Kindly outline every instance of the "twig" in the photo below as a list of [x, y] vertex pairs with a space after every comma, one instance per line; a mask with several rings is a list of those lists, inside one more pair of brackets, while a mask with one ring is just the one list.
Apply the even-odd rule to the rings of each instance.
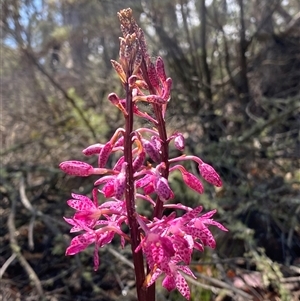
[[134, 269], [134, 267], [133, 263], [126, 258], [121, 254], [112, 248], [113, 247], [107, 246], [106, 249], [114, 256], [122, 262], [128, 266], [132, 269]]
[[[19, 190], [20, 196], [21, 201], [25, 208], [30, 211], [33, 217], [37, 216], [42, 218], [45, 224], [50, 230], [54, 235], [60, 234], [61, 232], [56, 225], [57, 224], [61, 225], [66, 226], [64, 223], [57, 221], [57, 219], [52, 218], [44, 214], [40, 211], [35, 209], [30, 202], [26, 195], [25, 189], [24, 178], [22, 177], [20, 181], [20, 186]], [[31, 219], [30, 224], [29, 231], [28, 236], [29, 234], [29, 242], [34, 239], [32, 238], [33, 224], [35, 219]], [[31, 241], [33, 247], [33, 240], [32, 242]]]
[[198, 277], [206, 280], [221, 288], [228, 289], [228, 290], [233, 292], [248, 300], [253, 300], [253, 298], [252, 296], [237, 288], [232, 285], [226, 283], [220, 280], [206, 276], [200, 273], [196, 273], [194, 274]]
[[288, 109], [275, 116], [270, 118], [267, 120], [263, 120], [259, 121], [253, 126], [245, 134], [238, 138], [238, 142], [240, 143], [244, 142], [253, 136], [261, 132], [266, 128], [274, 124], [279, 121], [281, 122], [291, 114], [300, 109], [299, 103], [297, 106], [297, 102], [299, 102], [299, 96], [298, 96], [287, 101], [286, 106]]
[[22, 254], [20, 246], [19, 246], [15, 236], [16, 230], [14, 220], [15, 222], [15, 218], [16, 202], [14, 197], [10, 200], [12, 201], [11, 210], [8, 219], [7, 224], [9, 232], [10, 244], [11, 249], [13, 253], [16, 257], [26, 272], [29, 278], [34, 284], [37, 290], [38, 294], [42, 301], [43, 299], [44, 301], [44, 294], [42, 286], [40, 281], [37, 275], [33, 269]]
[[[204, 289], [209, 290], [213, 292], [215, 294], [219, 293], [221, 290], [222, 289], [213, 286], [202, 283], [188, 276], [185, 276], [186, 280], [196, 286], [200, 287]], [[231, 291], [227, 292], [230, 293], [230, 292]]]
[[2, 266], [0, 270], [0, 279], [2, 279], [2, 277], [6, 270], [9, 266], [14, 260], [16, 258], [16, 254], [14, 252], [5, 262]]

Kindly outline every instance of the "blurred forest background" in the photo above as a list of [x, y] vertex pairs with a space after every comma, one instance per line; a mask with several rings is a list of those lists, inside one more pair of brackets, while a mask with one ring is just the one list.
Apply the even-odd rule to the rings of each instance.
[[[1, 0], [1, 168], [0, 301], [15, 300], [108, 300], [135, 300], [134, 275], [130, 261], [130, 248], [120, 249], [118, 242], [100, 250], [101, 266], [98, 272], [93, 272], [92, 249], [72, 257], [65, 257], [64, 252], [72, 236], [62, 217], [72, 215], [66, 204], [71, 191], [87, 195], [91, 190], [94, 181], [64, 175], [57, 167], [61, 161], [73, 159], [84, 160], [81, 150], [91, 144], [106, 141], [117, 127], [123, 127], [122, 115], [107, 101], [107, 95], [112, 92], [123, 94], [120, 83], [110, 63], [110, 59], [118, 59], [120, 29], [116, 12], [131, 6], [136, 20], [144, 30], [151, 55], [164, 57], [168, 74], [174, 82], [167, 118], [169, 132], [180, 130], [186, 137], [186, 153], [196, 155], [214, 166], [224, 180], [224, 186], [217, 190], [209, 186], [201, 197], [184, 188], [180, 180], [173, 175], [170, 179], [177, 198], [192, 206], [202, 204], [206, 211], [218, 208], [218, 219], [230, 229], [229, 233], [217, 233], [217, 248], [195, 256], [192, 267], [198, 277], [192, 284], [192, 301], [224, 300], [299, 300], [300, 292], [300, 141], [299, 137], [300, 117], [300, 2], [295, 0], [92, 0]], [[158, 300], [184, 300], [176, 292], [168, 293], [157, 284]]]

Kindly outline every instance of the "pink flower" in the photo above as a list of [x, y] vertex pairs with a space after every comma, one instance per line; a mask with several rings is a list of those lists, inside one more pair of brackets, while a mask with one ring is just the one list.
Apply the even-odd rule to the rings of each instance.
[[196, 279], [195, 275], [193, 273], [188, 267], [183, 265], [179, 265], [175, 262], [172, 261], [166, 264], [168, 265], [163, 269], [166, 274], [166, 275], [162, 283], [163, 286], [169, 291], [173, 291], [176, 287], [178, 290], [182, 295], [184, 297], [188, 300], [190, 299], [190, 290], [188, 285], [185, 279], [182, 275], [181, 272], [183, 272], [188, 275]]
[[110, 243], [117, 232], [121, 237], [121, 245], [124, 246], [125, 242], [125, 238], [129, 240], [126, 234], [122, 233], [121, 226], [124, 222], [127, 223], [127, 214], [125, 202], [117, 200], [108, 201], [98, 206], [97, 193], [98, 189], [93, 189], [93, 195], [94, 201], [85, 196], [76, 194], [72, 194], [73, 199], [72, 199], [67, 202], [69, 206], [77, 211], [72, 218], [64, 218], [66, 222], [73, 226], [70, 232], [86, 231], [85, 233], [78, 235], [72, 239], [70, 245], [66, 251], [66, 255], [74, 255], [82, 251], [95, 242], [94, 261], [94, 269], [97, 270], [99, 263], [98, 249], [104, 245]]
[[206, 225], [213, 225], [224, 231], [228, 231], [224, 226], [210, 218], [212, 216], [216, 213], [216, 210], [213, 210], [199, 217], [198, 216], [202, 211], [202, 206], [199, 206], [186, 213], [181, 217], [173, 220], [169, 230], [175, 235], [182, 235], [184, 234], [192, 236], [194, 243], [194, 248], [199, 249], [197, 250], [203, 251], [203, 246], [208, 246], [214, 249], [216, 245], [215, 240], [212, 234], [209, 230]]
[[190, 297], [190, 291], [187, 283], [181, 273], [183, 272], [195, 278], [196, 278], [192, 272], [187, 266], [180, 264], [181, 263], [189, 264], [190, 263], [193, 246], [192, 238], [188, 236], [176, 236], [168, 231], [168, 226], [174, 219], [175, 214], [172, 214], [168, 217], [164, 217], [160, 220], [157, 220], [147, 226], [143, 220], [137, 215], [137, 219], [141, 227], [145, 231], [145, 236], [136, 250], [136, 252], [142, 248], [147, 260], [147, 262], [151, 270], [146, 279], [144, 285], [148, 287], [156, 281], [160, 275], [164, 273], [165, 277], [163, 281], [163, 286], [170, 291], [177, 288], [182, 295], [188, 300]]

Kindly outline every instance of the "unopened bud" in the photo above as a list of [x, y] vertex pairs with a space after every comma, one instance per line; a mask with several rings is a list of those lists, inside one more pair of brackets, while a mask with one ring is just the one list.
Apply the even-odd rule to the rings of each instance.
[[149, 95], [145, 97], [145, 101], [151, 103], [160, 104], [162, 105], [167, 103], [168, 99], [163, 98], [157, 95]]
[[170, 96], [172, 84], [172, 80], [171, 78], [167, 78], [165, 82], [164, 83], [164, 89], [162, 97], [164, 99], [167, 101], [170, 99]]
[[189, 187], [200, 194], [201, 194], [204, 192], [204, 188], [202, 183], [201, 182], [197, 177], [190, 173], [185, 170], [184, 171], [180, 169], [184, 181], [187, 185]]
[[116, 71], [118, 75], [123, 83], [126, 83], [126, 75], [121, 64], [120, 65], [117, 61], [111, 60], [111, 62], [113, 67]]
[[[101, 190], [101, 191], [104, 195], [107, 198], [112, 197], [114, 194], [115, 189], [114, 188], [114, 180], [111, 180], [109, 181], [105, 184]], [[96, 182], [95, 185], [96, 187]]]
[[156, 178], [155, 185], [155, 190], [159, 198], [164, 202], [168, 200], [172, 197], [173, 194], [172, 191], [169, 186], [167, 179], [164, 179], [166, 178], [159, 176], [161, 177]]
[[146, 154], [144, 150], [142, 150], [136, 157], [133, 162], [132, 167], [133, 167], [133, 171], [136, 172], [143, 164], [145, 160], [146, 156]]
[[175, 137], [174, 142], [175, 146], [178, 150], [183, 151], [185, 146], [183, 134], [182, 136], [182, 133], [177, 133], [177, 136]]
[[222, 186], [222, 182], [220, 177], [213, 167], [208, 164], [204, 163], [201, 163], [203, 164], [199, 165], [199, 171], [202, 177], [208, 182], [218, 187], [220, 187]]
[[153, 63], [151, 62], [148, 67], [148, 75], [150, 82], [153, 87], [153, 88], [158, 89], [160, 89], [159, 79], [158, 79], [155, 67]]
[[101, 150], [100, 154], [99, 155], [98, 161], [98, 165], [100, 168], [104, 167], [107, 161], [109, 156], [111, 153], [113, 148], [113, 144], [109, 141], [109, 142], [105, 144]]
[[165, 82], [166, 78], [166, 75], [164, 65], [163, 59], [160, 57], [158, 57], [156, 61], [156, 68], [157, 74], [161, 81], [164, 82]]
[[121, 199], [125, 190], [126, 182], [126, 172], [127, 164], [125, 161], [122, 166], [121, 171], [116, 177], [114, 183], [114, 192], [115, 196], [117, 199]]
[[143, 139], [142, 142], [145, 149], [147, 153], [154, 162], [160, 162], [160, 158], [161, 159], [159, 151], [153, 143], [148, 141], [149, 140]]
[[108, 95], [108, 99], [112, 104], [117, 105], [120, 103], [120, 99], [115, 93], [111, 93]]
[[99, 143], [91, 145], [82, 151], [83, 154], [87, 156], [90, 156], [95, 154], [99, 154], [104, 145]]
[[84, 162], [78, 161], [65, 161], [61, 163], [60, 164], [59, 166], [61, 170], [70, 175], [79, 176], [85, 177], [90, 175], [93, 174], [94, 169], [91, 165]]

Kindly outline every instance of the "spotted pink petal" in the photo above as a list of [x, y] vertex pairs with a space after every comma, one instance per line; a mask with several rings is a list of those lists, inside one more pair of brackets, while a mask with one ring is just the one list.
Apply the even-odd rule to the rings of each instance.
[[82, 230], [83, 229], [82, 226], [78, 225], [78, 223], [77, 223], [71, 218], [69, 218], [63, 217], [66, 222], [73, 226], [70, 231], [70, 233], [78, 232]]
[[166, 276], [162, 282], [162, 286], [166, 288], [169, 291], [171, 291], [175, 289], [176, 287], [176, 283], [174, 277], [170, 276]]
[[178, 258], [186, 264], [189, 264], [191, 260], [191, 257], [193, 249], [193, 240], [190, 236], [190, 238], [188, 241], [188, 236], [182, 237], [178, 235], [174, 236], [173, 245], [176, 251], [176, 257]]
[[96, 209], [94, 202], [87, 197], [86, 196], [84, 200], [72, 199], [67, 201], [67, 204], [72, 208], [79, 211], [87, 210]]
[[178, 265], [178, 269], [182, 271], [186, 274], [194, 278], [194, 279], [198, 279], [197, 278], [194, 274], [190, 269], [188, 266], [182, 265]]
[[70, 246], [68, 247], [66, 251], [66, 255], [74, 255], [80, 252], [85, 249], [91, 244], [95, 242], [95, 238], [96, 238], [94, 233], [85, 233], [74, 237], [71, 241]]
[[198, 215], [202, 212], [203, 208], [202, 206], [199, 206], [190, 211], [186, 213], [182, 216], [182, 222], [186, 223], [195, 218], [199, 216]]
[[167, 102], [167, 100], [158, 95], [149, 95], [144, 98], [146, 102], [157, 104], [166, 104]]
[[200, 239], [202, 242], [204, 246], [208, 246], [212, 248], [213, 249], [215, 248], [216, 244], [215, 240], [212, 234], [209, 230], [208, 228], [196, 229], [198, 228], [190, 227], [183, 227], [184, 232], [189, 235], [193, 236], [196, 239]]
[[200, 228], [202, 227], [199, 225], [203, 224], [208, 225], [212, 225], [217, 227], [223, 231], [228, 231], [228, 229], [218, 222], [215, 221], [211, 219], [203, 219], [203, 216], [202, 216], [194, 222], [195, 227]]
[[151, 286], [158, 278], [163, 272], [159, 269], [158, 268], [151, 274], [151, 278], [147, 281], [147, 279], [145, 282], [147, 287]]
[[175, 283], [176, 281], [176, 287], [183, 297], [187, 299], [188, 301], [190, 298], [190, 290], [188, 285], [184, 277], [178, 272], [177, 273], [176, 278]]
[[152, 136], [150, 140], [151, 140], [151, 143], [155, 146], [158, 151], [160, 151], [161, 147], [161, 143], [160, 138], [154, 135], [155, 136]]

